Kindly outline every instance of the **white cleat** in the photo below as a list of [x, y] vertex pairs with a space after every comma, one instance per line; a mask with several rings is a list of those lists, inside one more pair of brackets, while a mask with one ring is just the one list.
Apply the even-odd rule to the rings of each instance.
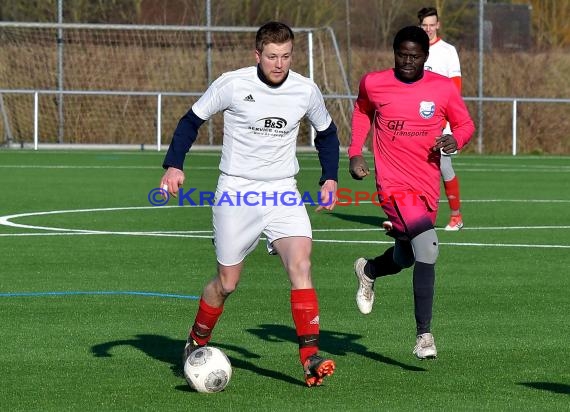
[[367, 262], [367, 260], [363, 258], [358, 258], [354, 264], [354, 271], [359, 283], [359, 285], [356, 296], [356, 300], [358, 308], [362, 314], [369, 314], [372, 310], [375, 297], [374, 286], [374, 280], [369, 278], [364, 272], [364, 268]]
[[430, 333], [423, 333], [425, 334], [418, 335], [416, 339], [416, 344], [413, 351], [417, 358], [422, 360], [425, 359], [433, 359], [437, 357], [437, 350], [435, 344], [433, 335]]

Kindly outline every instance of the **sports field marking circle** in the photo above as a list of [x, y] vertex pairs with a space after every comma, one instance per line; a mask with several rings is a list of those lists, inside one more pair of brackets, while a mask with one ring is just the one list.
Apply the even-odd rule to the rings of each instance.
[[[132, 235], [172, 237], [183, 237], [188, 234], [192, 234], [192, 237], [199, 237], [209, 238], [212, 236], [200, 236], [199, 233], [211, 233], [211, 230], [205, 231], [166, 232], [158, 231], [144, 232], [122, 231], [107, 231], [83, 229], [74, 229], [57, 227], [30, 225], [13, 222], [12, 219], [24, 218], [27, 217], [71, 213], [105, 212], [110, 211], [135, 210], [143, 210], [150, 209], [157, 210], [157, 206], [142, 206], [140, 207], [128, 207], [106, 208], [82, 209], [58, 210], [51, 211], [23, 213], [4, 216], [0, 216], [0, 225], [16, 228], [24, 229], [39, 230], [54, 232], [60, 232], [68, 234], [85, 234], [116, 235]], [[182, 206], [162, 206], [158, 209], [175, 208]], [[194, 207], [203, 207], [201, 206], [191, 206]]]
[[[109, 211], [158, 209], [154, 206], [142, 206], [138, 207], [127, 207], [105, 208], [58, 210], [38, 212], [32, 212], [0, 216], [0, 225], [24, 229], [39, 230], [58, 233], [44, 233], [45, 235], [52, 234], [105, 235], [155, 236], [160, 237], [183, 237], [212, 239], [212, 230], [176, 232], [152, 231], [148, 232], [132, 231], [106, 231], [82, 229], [74, 229], [21, 224], [13, 222], [12, 219], [36, 216], [40, 216], [69, 213], [105, 212]], [[466, 242], [440, 242], [440, 245], [459, 246], [486, 247], [544, 248], [570, 249], [570, 245], [550, 244], [513, 244]], [[518, 226], [514, 227], [488, 227], [466, 228], [461, 230], [510, 230], [555, 229], [569, 230], [570, 226]], [[316, 243], [342, 243], [365, 244], [392, 244], [393, 240], [360, 240], [312, 239]], [[313, 232], [319, 232], [350, 231], [350, 229], [313, 229]], [[355, 229], [351, 231], [375, 231], [379, 228], [371, 228], [369, 229]], [[5, 234], [5, 236], [30, 235], [38, 235], [37, 234]], [[182, 207], [180, 206], [162, 206], [160, 209]], [[568, 202], [563, 199], [555, 202]], [[205, 205], [200, 207], [210, 207]]]

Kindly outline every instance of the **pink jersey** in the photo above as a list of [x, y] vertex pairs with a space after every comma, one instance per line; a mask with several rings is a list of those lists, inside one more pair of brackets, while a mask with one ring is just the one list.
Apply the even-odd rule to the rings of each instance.
[[441, 136], [444, 119], [448, 119], [459, 149], [468, 143], [474, 131], [474, 124], [457, 88], [449, 78], [425, 70], [423, 78], [413, 83], [405, 83], [396, 78], [393, 69], [367, 73], [361, 80], [352, 120], [352, 137], [348, 151], [349, 157], [362, 154], [362, 150], [372, 123], [373, 125], [373, 148], [375, 164], [377, 189], [385, 193], [410, 191], [425, 197], [431, 210], [437, 210], [440, 187], [440, 153], [432, 150], [437, 137]]

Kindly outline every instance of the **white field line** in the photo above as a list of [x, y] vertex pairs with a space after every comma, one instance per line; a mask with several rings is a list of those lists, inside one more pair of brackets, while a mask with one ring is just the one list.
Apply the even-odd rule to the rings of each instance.
[[[0, 237], [44, 236], [58, 236], [81, 235], [111, 235], [134, 236], [168, 237], [185, 238], [190, 238], [211, 239], [213, 235], [199, 235], [196, 233], [206, 233], [206, 231], [197, 231], [192, 234], [188, 234], [161, 232], [123, 232], [101, 231], [73, 231], [74, 232], [38, 233], [28, 233], [0, 234]], [[570, 245], [556, 244], [548, 244], [496, 243], [458, 242], [440, 242], [440, 246], [489, 247], [518, 248], [556, 249], [570, 249]], [[393, 244], [393, 241], [369, 240], [352, 240], [330, 239], [317, 239], [313, 238], [314, 243], [356, 244]], [[262, 236], [260, 240], [266, 240]], [[351, 230], [343, 230], [346, 232]]]
[[[23, 213], [4, 216], [0, 216], [0, 224], [9, 227], [45, 231], [41, 233], [26, 233], [0, 234], [1, 237], [31, 236], [78, 235], [115, 235], [192, 238], [211, 238], [211, 230], [185, 231], [139, 231], [108, 231], [64, 228], [21, 224], [12, 221], [12, 219], [34, 216], [41, 216], [68, 213], [81, 213], [135, 210], [156, 209], [155, 205], [154, 206], [130, 207], [87, 209], [63, 210]], [[570, 245], [554, 244], [528, 244], [457, 242], [441, 242], [440, 245], [483, 247], [543, 248], [570, 249]], [[511, 227], [469, 227], [462, 230], [568, 230], [570, 226], [513, 226]], [[392, 244], [391, 240], [384, 241], [374, 240], [345, 240], [335, 239], [331, 240], [321, 239], [313, 239], [317, 243], [384, 244]], [[366, 229], [314, 229], [315, 233], [347, 231], [361, 232], [368, 231], [380, 231], [379, 227]], [[164, 206], [161, 208], [171, 208], [180, 206]]]

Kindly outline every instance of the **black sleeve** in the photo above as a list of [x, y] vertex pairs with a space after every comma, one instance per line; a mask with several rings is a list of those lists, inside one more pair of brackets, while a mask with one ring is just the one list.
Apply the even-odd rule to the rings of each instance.
[[197, 137], [199, 127], [206, 121], [200, 118], [190, 109], [179, 121], [174, 133], [173, 137], [163, 163], [163, 168], [174, 167], [183, 170], [183, 164], [187, 153]]
[[317, 132], [314, 143], [317, 150], [322, 170], [322, 175], [318, 183], [321, 185], [327, 180], [333, 180], [338, 181], [339, 153], [339, 149], [340, 145], [337, 133], [337, 128], [332, 120], [329, 127], [323, 131]]

